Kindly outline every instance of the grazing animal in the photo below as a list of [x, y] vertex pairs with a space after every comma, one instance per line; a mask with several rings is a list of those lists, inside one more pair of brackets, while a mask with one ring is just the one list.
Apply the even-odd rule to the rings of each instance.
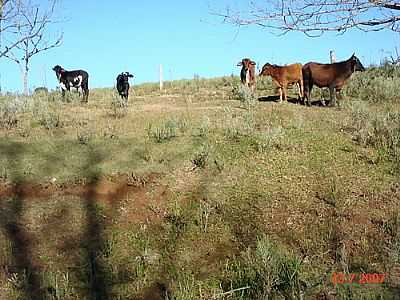
[[72, 86], [77, 89], [81, 88], [83, 95], [83, 101], [88, 102], [89, 90], [88, 86], [88, 82], [89, 76], [87, 72], [83, 70], [79, 70], [67, 71], [57, 64], [53, 69], [55, 72], [59, 82], [62, 93], [64, 99], [66, 89], [68, 92]]
[[256, 63], [250, 59], [248, 58], [241, 59], [243, 60], [236, 65], [242, 67], [240, 75], [242, 84], [243, 84], [249, 87], [253, 90], [254, 90], [255, 86], [255, 69]]
[[120, 74], [119, 74], [116, 79], [117, 83], [117, 88], [118, 92], [122, 99], [124, 99], [128, 100], [129, 92], [129, 86], [130, 88], [129, 82], [129, 78], [133, 78], [134, 76], [128, 72], [124, 72]]
[[284, 66], [273, 65], [266, 63], [263, 67], [259, 75], [260, 76], [267, 76], [267, 75], [271, 76], [274, 83], [279, 90], [280, 96], [280, 103], [283, 97], [286, 102], [287, 100], [287, 86], [290, 84], [297, 84], [298, 88], [299, 98], [302, 99], [303, 95], [303, 84], [302, 65], [299, 63], [292, 64]]
[[[338, 98], [342, 99], [340, 92], [343, 87], [352, 74], [356, 71], [364, 71], [366, 70], [354, 53], [348, 60], [330, 64], [324, 64], [313, 62], [306, 63], [303, 67], [304, 93], [304, 100], [306, 100], [308, 105], [311, 105], [310, 99], [311, 91], [314, 84], [320, 88], [328, 87], [330, 92], [330, 106], [336, 106], [336, 93], [338, 94]], [[325, 106], [324, 100], [321, 104]]]

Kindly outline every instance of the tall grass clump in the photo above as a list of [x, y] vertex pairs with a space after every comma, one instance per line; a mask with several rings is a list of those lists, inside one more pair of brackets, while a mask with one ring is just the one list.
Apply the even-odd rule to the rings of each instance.
[[353, 139], [360, 144], [364, 146], [371, 146], [379, 150], [383, 153], [398, 166], [400, 166], [400, 112], [392, 111], [371, 111], [365, 103], [361, 102], [354, 102], [351, 107], [351, 117], [350, 126], [352, 131]]
[[371, 68], [364, 72], [355, 73], [349, 81], [344, 90], [346, 95], [361, 100], [368, 101], [374, 103], [382, 103], [399, 100], [400, 96], [400, 67], [386, 64], [378, 67]]
[[154, 140], [155, 142], [160, 143], [171, 140], [177, 136], [177, 133], [178, 125], [175, 119], [169, 119], [166, 121], [158, 125], [149, 124], [147, 128], [147, 134], [149, 138]]
[[224, 135], [229, 139], [240, 139], [240, 137], [247, 136], [253, 134], [256, 124], [256, 120], [253, 111], [247, 111], [244, 113], [237, 113], [233, 111], [230, 107], [225, 107], [222, 120], [222, 127], [224, 131]]
[[255, 249], [250, 248], [227, 264], [225, 278], [227, 281], [224, 287], [227, 290], [236, 291], [234, 299], [274, 299], [274, 297], [279, 297], [283, 295], [285, 299], [300, 299], [302, 294], [301, 273], [301, 260], [295, 256], [285, 252], [265, 237], [257, 240]]
[[252, 91], [252, 89], [247, 86], [243, 84], [239, 84], [234, 87], [232, 91], [233, 97], [233, 99], [238, 100], [239, 100], [244, 108], [249, 110], [255, 107], [256, 103], [256, 97], [254, 91]]
[[33, 105], [31, 98], [27, 97], [21, 97], [17, 96], [12, 98], [4, 99], [0, 104], [0, 128], [7, 129], [11, 129], [17, 127], [21, 113], [27, 112], [31, 110]]
[[126, 99], [122, 99], [115, 91], [113, 94], [111, 105], [111, 115], [115, 118], [122, 118], [126, 116], [128, 112], [128, 102]]

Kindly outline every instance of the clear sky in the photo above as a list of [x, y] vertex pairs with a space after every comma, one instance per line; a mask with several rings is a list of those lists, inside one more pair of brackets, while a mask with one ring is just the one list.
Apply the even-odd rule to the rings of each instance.
[[[82, 69], [89, 71], [89, 87], [111, 87], [115, 85], [115, 78], [121, 71], [129, 71], [135, 75], [133, 84], [157, 81], [159, 64], [163, 64], [165, 80], [192, 78], [194, 74], [207, 78], [240, 73], [236, 64], [244, 57], [250, 57], [260, 65], [266, 63], [284, 64], [297, 62], [304, 63], [311, 61], [328, 62], [330, 49], [335, 49], [338, 61], [346, 59], [355, 52], [365, 66], [378, 62], [384, 57], [393, 52], [396, 46], [400, 48], [400, 35], [389, 31], [366, 33], [354, 30], [341, 36], [327, 34], [319, 38], [308, 38], [300, 33], [291, 33], [278, 37], [257, 26], [237, 28], [227, 24], [222, 24], [221, 19], [210, 15], [210, 7], [223, 9], [225, 1], [193, 0], [146, 1], [126, 0], [109, 1], [87, 0], [64, 0], [59, 14], [68, 20], [56, 25], [57, 29], [64, 32], [63, 44], [59, 47], [37, 55], [32, 59], [29, 85], [31, 89], [40, 86], [46, 86], [51, 89], [58, 87], [56, 77], [51, 68], [58, 63], [67, 70]], [[20, 72], [16, 64], [0, 58], [1, 91], [22, 91], [22, 82]]]

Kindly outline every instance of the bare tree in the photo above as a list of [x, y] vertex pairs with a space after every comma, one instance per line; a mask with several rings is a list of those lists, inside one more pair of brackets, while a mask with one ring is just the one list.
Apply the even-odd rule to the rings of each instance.
[[[58, 2], [57, 0], [49, 0], [48, 7], [44, 8], [28, 0], [23, 1], [19, 1], [18, 10], [18, 16], [14, 20], [14, 31], [12, 36], [17, 44], [14, 45], [13, 48], [2, 54], [4, 56], [18, 64], [21, 72], [23, 83], [24, 94], [29, 94], [28, 83], [29, 67], [32, 57], [40, 53], [59, 46], [61, 45], [63, 34], [59, 33], [55, 37], [51, 37], [47, 32], [50, 25], [54, 23], [54, 15], [56, 6]], [[6, 42], [10, 43], [10, 39]]]
[[388, 29], [396, 32], [400, 32], [400, 2], [396, 1], [382, 0], [268, 0], [260, 1], [250, 1], [245, 10], [228, 7], [225, 12], [217, 11], [210, 12], [220, 17], [226, 22], [237, 26], [256, 25], [271, 29], [274, 33], [284, 34], [290, 31], [298, 31], [310, 36], [319, 36], [328, 31], [336, 32], [341, 34], [352, 28], [356, 28], [363, 31], [379, 31], [384, 29]]

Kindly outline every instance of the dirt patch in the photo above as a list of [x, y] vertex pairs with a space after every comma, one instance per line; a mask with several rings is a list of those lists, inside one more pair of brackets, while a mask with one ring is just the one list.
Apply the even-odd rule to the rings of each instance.
[[94, 201], [105, 206], [110, 216], [118, 215], [123, 217], [124, 222], [146, 222], [163, 217], [165, 213], [163, 209], [165, 200], [168, 196], [168, 188], [157, 183], [160, 178], [161, 174], [151, 174], [144, 177], [136, 177], [132, 175], [119, 175], [111, 177], [104, 177], [88, 182], [56, 184], [48, 183], [0, 183], [0, 202], [7, 199], [16, 198], [26, 201], [41, 201], [53, 198], [69, 196], [74, 196], [74, 198]]

